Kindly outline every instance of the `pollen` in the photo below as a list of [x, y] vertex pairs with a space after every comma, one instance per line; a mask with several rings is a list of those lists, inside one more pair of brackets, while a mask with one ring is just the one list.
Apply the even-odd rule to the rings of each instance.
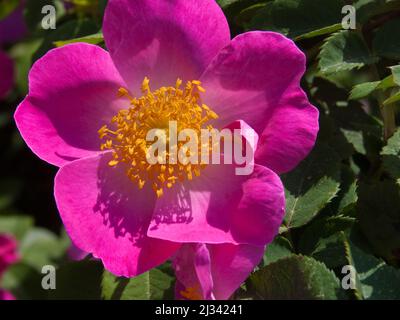
[[[170, 121], [176, 121], [178, 134], [182, 129], [193, 129], [199, 137], [202, 129], [213, 130], [213, 126], [208, 123], [213, 119], [217, 119], [218, 115], [207, 106], [201, 102], [201, 95], [206, 91], [198, 80], [189, 81], [183, 86], [183, 81], [178, 78], [174, 86], [162, 87], [152, 92], [150, 87], [150, 81], [147, 77], [143, 80], [141, 88], [142, 97], [133, 97], [126, 88], [119, 88], [117, 97], [127, 100], [128, 107], [119, 111], [112, 119], [110, 123], [105, 125], [98, 130], [99, 137], [102, 141], [100, 150], [112, 150], [112, 158], [107, 165], [111, 167], [123, 165], [126, 169], [126, 173], [130, 180], [136, 184], [139, 189], [143, 189], [146, 185], [150, 185], [158, 198], [162, 196], [166, 188], [171, 188], [174, 184], [198, 177], [205, 165], [200, 163], [196, 164], [191, 163], [183, 164], [173, 160], [168, 147], [170, 141], [169, 128]], [[153, 142], [146, 140], [147, 133], [153, 129], [162, 129], [167, 133], [166, 148], [165, 154], [158, 154], [167, 161], [150, 164], [147, 160], [149, 150]], [[184, 142], [177, 141], [177, 149], [184, 147]], [[200, 143], [197, 150], [199, 155], [203, 149]]]
[[188, 287], [184, 290], [181, 290], [180, 293], [183, 298], [190, 300], [202, 300], [202, 295], [200, 292], [200, 287], [197, 285], [193, 287]]

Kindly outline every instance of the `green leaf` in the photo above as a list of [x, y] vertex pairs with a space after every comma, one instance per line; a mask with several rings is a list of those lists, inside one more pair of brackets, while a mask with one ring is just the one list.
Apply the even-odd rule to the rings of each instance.
[[397, 300], [400, 299], [400, 270], [399, 270], [387, 265], [383, 260], [379, 259], [367, 252], [350, 240], [347, 240], [347, 257], [349, 264], [355, 268], [356, 274], [356, 294], [358, 298], [377, 300], [382, 299], [389, 300], [393, 299]]
[[0, 2], [0, 20], [4, 19], [5, 18], [15, 10], [18, 6], [20, 2], [20, 0], [8, 0]]
[[293, 249], [291, 244], [289, 240], [281, 236], [279, 236], [275, 238], [273, 242], [268, 245], [265, 252], [263, 260], [263, 266], [265, 266], [278, 260], [289, 256], [293, 253]]
[[337, 24], [336, 24], [329, 26], [316, 30], [312, 31], [302, 35], [296, 37], [294, 40], [297, 41], [305, 39], [313, 38], [319, 36], [330, 34], [337, 32], [342, 29], [342, 25], [343, 24], [339, 23]]
[[397, 252], [400, 248], [400, 216], [399, 212], [400, 204], [400, 193], [399, 186], [390, 180], [384, 180], [375, 182], [370, 184], [364, 183], [360, 183], [359, 188], [359, 197], [357, 205], [357, 212], [359, 217], [361, 229], [370, 243], [373, 249], [376, 254], [383, 257], [388, 261], [396, 261]]
[[400, 85], [400, 65], [397, 65], [390, 68], [391, 69], [394, 83], [398, 85], [399, 87]]
[[339, 232], [328, 237], [319, 240], [311, 255], [315, 259], [322, 262], [329, 268], [333, 269], [341, 267], [347, 264], [346, 255], [345, 237], [343, 232]]
[[356, 100], [367, 97], [369, 95], [377, 89], [380, 83], [380, 81], [376, 81], [372, 82], [368, 82], [364, 83], [354, 86], [350, 94], [349, 100]]
[[384, 90], [392, 87], [395, 86], [395, 82], [393, 74], [389, 76], [380, 81], [368, 82], [360, 84], [354, 86], [351, 92], [349, 99], [352, 100], [356, 100], [364, 98], [368, 96], [374, 92], [379, 89]]
[[336, 153], [331, 148], [322, 145], [315, 148], [309, 156], [296, 169], [289, 173], [281, 176], [285, 186], [286, 202], [286, 214], [284, 222], [287, 228], [294, 228], [299, 227], [307, 223], [318, 214], [319, 211], [339, 192], [340, 174], [339, 166], [340, 160]]
[[383, 166], [386, 172], [390, 174], [395, 180], [396, 178], [399, 184], [400, 182], [400, 130], [397, 130], [392, 137], [388, 140], [387, 145], [383, 148], [381, 153], [383, 161]]
[[221, 8], [225, 8], [228, 7], [233, 4], [242, 1], [240, 0], [217, 0], [218, 5], [219, 4]]
[[257, 14], [259, 10], [267, 5], [266, 3], [256, 3], [239, 11], [237, 14], [233, 14], [235, 17], [235, 21], [237, 25], [242, 26], [247, 30], [248, 26], [255, 15]]
[[337, 234], [342, 231], [345, 231], [349, 229], [354, 225], [355, 219], [350, 217], [340, 216], [331, 216], [333, 217], [321, 218], [314, 221], [308, 226], [304, 230], [301, 234], [298, 245], [299, 250], [302, 254], [309, 255], [313, 254], [317, 249], [320, 245], [320, 242], [328, 242], [324, 239], [327, 239]]
[[10, 54], [16, 63], [16, 84], [19, 91], [21, 95], [25, 95], [28, 90], [28, 74], [31, 67], [31, 64], [34, 53], [37, 51], [41, 44], [40, 39], [36, 39], [25, 42], [21, 42], [14, 45], [10, 50]]
[[15, 236], [17, 240], [21, 241], [24, 236], [33, 225], [33, 218], [29, 216], [21, 215], [0, 215], [0, 233], [6, 233], [11, 234]]
[[250, 278], [250, 287], [257, 297], [261, 299], [318, 299], [336, 299], [340, 298], [340, 291], [339, 282], [334, 273], [325, 267], [325, 265], [309, 257], [295, 255], [281, 259], [255, 272]]
[[375, 35], [373, 42], [373, 48], [378, 55], [389, 59], [398, 60], [400, 59], [400, 48], [399, 44], [400, 44], [398, 36], [400, 32], [400, 19], [394, 19], [396, 20], [391, 20], [378, 29]]
[[47, 295], [46, 291], [42, 289], [41, 283], [43, 275], [32, 267], [21, 262], [9, 267], [2, 276], [1, 287], [6, 290], [11, 291], [17, 299], [21, 300], [34, 299], [45, 299]]
[[291, 38], [295, 38], [299, 39], [312, 37], [326, 34], [338, 30], [338, 25], [342, 19], [341, 10], [345, 3], [340, 0], [331, 0], [326, 2], [322, 6], [318, 1], [312, 0], [277, 0], [269, 3], [255, 15], [251, 22], [250, 27], [253, 30], [268, 30], [280, 32]]
[[109, 300], [158, 300], [172, 298], [172, 289], [174, 280], [173, 277], [158, 269], [153, 269], [134, 278], [119, 278], [106, 271], [103, 273], [102, 288], [102, 295], [104, 299]]
[[385, 106], [396, 103], [396, 102], [400, 101], [400, 92], [398, 92], [396, 93], [384, 101], [383, 104]]
[[371, 55], [368, 48], [361, 36], [357, 32], [351, 31], [341, 31], [329, 37], [323, 45], [319, 57], [319, 67], [322, 73], [328, 74], [362, 67], [377, 62], [378, 58]]
[[68, 44], [80, 42], [88, 43], [93, 44], [99, 44], [105, 41], [102, 33], [96, 33], [98, 34], [88, 35], [90, 36], [81, 37], [73, 39], [61, 41], [55, 41], [54, 44], [56, 47], [60, 47]]
[[56, 290], [48, 290], [48, 299], [63, 300], [91, 300], [95, 299], [97, 300], [101, 298], [101, 281], [103, 269], [102, 265], [99, 261], [84, 260], [82, 261], [69, 263], [64, 265], [57, 269], [56, 274]]
[[28, 232], [20, 243], [20, 249], [24, 262], [40, 271], [44, 265], [56, 265], [57, 260], [61, 258], [64, 254], [66, 249], [65, 245], [56, 235], [49, 231], [45, 229], [39, 228], [34, 228]]

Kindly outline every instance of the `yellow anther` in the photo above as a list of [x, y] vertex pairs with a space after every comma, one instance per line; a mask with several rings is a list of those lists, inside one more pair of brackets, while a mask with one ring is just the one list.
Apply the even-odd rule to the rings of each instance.
[[[176, 121], [178, 133], [184, 129], [192, 129], [200, 136], [202, 128], [213, 129], [212, 125], [205, 123], [218, 117], [209, 107], [202, 103], [200, 94], [205, 91], [198, 80], [188, 81], [182, 89], [182, 79], [177, 79], [174, 87], [162, 87], [152, 92], [150, 86], [150, 80], [146, 77], [143, 81], [141, 87], [143, 95], [139, 97], [131, 97], [128, 90], [124, 88], [118, 89], [118, 95], [129, 99], [129, 107], [119, 111], [111, 120], [109, 126], [105, 125], [98, 130], [99, 137], [103, 142], [100, 150], [113, 150], [113, 159], [108, 162], [109, 166], [126, 165], [126, 175], [141, 189], [145, 186], [147, 181], [150, 180], [150, 185], [158, 197], [162, 196], [165, 188], [171, 188], [179, 181], [191, 180], [200, 175], [200, 171], [206, 166], [202, 164], [182, 164], [170, 161], [170, 152], [175, 154], [178, 149], [186, 150], [186, 155], [192, 155], [194, 150], [184, 149], [185, 142], [178, 142], [178, 146], [169, 148], [170, 141], [168, 136], [166, 142], [168, 151], [159, 153], [157, 157], [158, 162], [150, 165], [148, 151], [152, 143], [146, 140], [147, 133], [152, 129], [159, 129], [168, 130], [168, 121]], [[200, 156], [202, 147], [200, 143], [198, 152]]]
[[121, 97], [129, 97], [129, 93], [127, 89], [120, 87], [122, 88], [119, 88], [118, 92], [118, 96]]
[[185, 288], [185, 290], [180, 291], [181, 296], [189, 300], [202, 300], [202, 295], [200, 291], [200, 287], [197, 285], [194, 286]]
[[119, 162], [116, 160], [112, 160], [111, 161], [110, 160], [108, 164], [110, 165], [108, 166], [116, 166]]

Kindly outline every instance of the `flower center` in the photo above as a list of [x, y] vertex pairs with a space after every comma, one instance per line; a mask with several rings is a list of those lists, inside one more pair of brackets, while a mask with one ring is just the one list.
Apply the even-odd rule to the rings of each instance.
[[[143, 95], [139, 98], [132, 97], [125, 88], [119, 88], [119, 97], [127, 98], [131, 104], [129, 108], [121, 110], [113, 117], [109, 126], [105, 125], [98, 131], [99, 136], [102, 141], [101, 150], [113, 150], [112, 159], [109, 163], [110, 167], [123, 163], [127, 165], [127, 176], [142, 189], [146, 183], [151, 183], [152, 188], [158, 197], [162, 196], [164, 188], [171, 188], [177, 181], [192, 180], [194, 176], [199, 176], [201, 170], [206, 165], [199, 163], [180, 163], [173, 159], [177, 155], [172, 155], [168, 147], [170, 142], [169, 127], [170, 121], [175, 121], [178, 132], [188, 129], [194, 130], [199, 138], [202, 129], [213, 130], [212, 126], [207, 124], [210, 120], [218, 118], [217, 114], [204, 104], [202, 104], [200, 95], [206, 91], [198, 80], [188, 81], [181, 90], [182, 82], [179, 78], [174, 87], [163, 87], [151, 92], [148, 78], [144, 78], [141, 90]], [[157, 155], [166, 159], [165, 163], [149, 163], [148, 157], [153, 141], [146, 141], [148, 132], [154, 129], [160, 129], [166, 131], [165, 152]], [[185, 141], [176, 141], [177, 149], [184, 147]], [[203, 149], [201, 143], [196, 151], [200, 154]]]

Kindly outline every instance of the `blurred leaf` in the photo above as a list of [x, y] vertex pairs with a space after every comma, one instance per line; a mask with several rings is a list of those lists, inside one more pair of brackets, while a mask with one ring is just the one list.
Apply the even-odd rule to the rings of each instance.
[[383, 260], [378, 259], [371, 254], [366, 252], [349, 239], [347, 242], [348, 254], [347, 256], [349, 264], [355, 268], [356, 272], [356, 294], [358, 298], [375, 300], [384, 299], [400, 299], [400, 270], [399, 270], [387, 265]]
[[328, 74], [351, 69], [358, 68], [377, 62], [378, 58], [370, 54], [369, 50], [361, 36], [357, 32], [349, 31], [341, 31], [329, 37], [323, 45], [319, 57], [319, 67], [322, 73]]
[[395, 179], [400, 183], [400, 130], [397, 130], [393, 136], [388, 140], [387, 145], [383, 148], [381, 153], [383, 160], [383, 166], [386, 171]]
[[243, 1], [241, 0], [217, 0], [217, 3], [221, 6], [219, 7], [225, 8], [237, 2]]
[[279, 236], [275, 238], [273, 242], [268, 245], [265, 252], [263, 260], [263, 266], [265, 266], [278, 260], [289, 256], [293, 253], [293, 249], [291, 244], [289, 240], [281, 236]]
[[19, 6], [20, 0], [6, 0], [0, 2], [0, 20], [4, 19], [5, 18], [10, 14]]
[[24, 262], [40, 271], [44, 265], [56, 265], [56, 260], [60, 258], [64, 255], [66, 248], [61, 240], [55, 235], [51, 232], [45, 229], [38, 228], [34, 228], [27, 233], [23, 239], [20, 244], [20, 249]]
[[312, 38], [319, 36], [330, 34], [331, 34], [338, 31], [342, 29], [342, 25], [343, 24], [340, 23], [336, 24], [319, 29], [299, 36], [295, 38], [295, 41]]
[[343, 168], [341, 177], [342, 177], [341, 185], [340, 190], [338, 194], [337, 201], [338, 205], [337, 206], [337, 214], [345, 215], [349, 211], [354, 208], [356, 204], [358, 199], [357, 190], [357, 180], [354, 174], [347, 166]]
[[383, 105], [386, 106], [397, 102], [400, 101], [400, 92], [398, 92], [394, 94], [383, 102]]
[[239, 25], [241, 25], [247, 28], [253, 18], [258, 12], [259, 10], [267, 5], [266, 3], [257, 3], [239, 11], [235, 16], [235, 22]]
[[336, 299], [340, 298], [340, 293], [339, 282], [334, 273], [325, 267], [325, 265], [309, 257], [293, 255], [289, 257], [281, 259], [255, 272], [250, 278], [250, 285], [257, 298], [264, 299], [313, 299]]
[[102, 33], [98, 33], [96, 34], [95, 34], [83, 37], [68, 40], [60, 41], [55, 41], [54, 44], [56, 47], [60, 47], [65, 45], [73, 43], [82, 42], [92, 44], [98, 44], [104, 42], [104, 38]]
[[321, 145], [314, 149], [310, 155], [295, 169], [291, 172], [282, 176], [283, 181], [286, 189], [286, 214], [284, 222], [287, 228], [294, 228], [299, 227], [307, 223], [336, 195], [339, 190], [340, 179], [339, 168], [340, 160], [336, 153], [331, 148]]
[[103, 268], [99, 261], [84, 260], [77, 262], [72, 262], [64, 265], [57, 269], [56, 274], [56, 290], [48, 290], [48, 299], [65, 300], [94, 300], [92, 299], [98, 300], [101, 296], [101, 280]]
[[86, 36], [91, 35], [98, 32], [98, 28], [95, 22], [89, 19], [83, 19], [81, 20], [72, 20], [65, 23], [57, 27], [57, 29], [48, 33], [39, 49], [35, 52], [33, 59], [35, 61], [44, 55], [48, 51], [54, 47], [54, 42], [59, 41], [64, 41], [77, 38]]
[[0, 233], [6, 233], [14, 235], [17, 240], [21, 241], [24, 236], [33, 225], [34, 222], [32, 217], [23, 215], [0, 215]]
[[320, 2], [313, 0], [274, 0], [276, 1], [270, 2], [255, 15], [251, 22], [250, 28], [253, 30], [267, 30], [276, 31], [284, 34], [291, 38], [308, 38], [326, 34], [330, 32], [337, 31], [338, 25], [342, 19], [341, 9], [344, 5], [343, 0], [334, 0], [326, 1], [322, 6]]
[[106, 271], [103, 273], [102, 288], [102, 295], [104, 299], [109, 300], [150, 300], [173, 299], [173, 290], [172, 286], [174, 281], [173, 277], [157, 269], [153, 269], [134, 278], [119, 278]]
[[359, 0], [355, 3], [355, 7], [357, 11], [357, 19], [360, 24], [364, 24], [374, 17], [380, 15], [390, 13], [396, 10], [400, 9], [400, 2], [396, 0]]
[[31, 65], [33, 55], [38, 49], [40, 45], [40, 40], [36, 39], [30, 41], [17, 43], [11, 48], [10, 53], [16, 63], [16, 84], [20, 94], [25, 95], [28, 91], [28, 75]]
[[378, 29], [373, 40], [373, 47], [377, 55], [390, 59], [396, 60], [400, 60], [400, 40], [398, 36], [400, 32], [400, 19], [394, 19], [396, 20], [391, 20]]
[[47, 292], [42, 289], [41, 283], [43, 275], [36, 270], [30, 266], [23, 263], [18, 263], [13, 265], [7, 269], [2, 278], [1, 287], [7, 290], [12, 292], [18, 300], [27, 299], [45, 299]]
[[395, 65], [397, 66], [394, 66], [390, 68], [392, 73], [394, 83], [395, 82], [399, 87], [400, 85], [400, 65]]
[[359, 218], [361, 228], [372, 246], [375, 253], [383, 257], [389, 261], [396, 259], [396, 253], [400, 248], [400, 198], [399, 187], [392, 181], [386, 180], [376, 182], [371, 184], [363, 183], [359, 185], [359, 197], [357, 205], [357, 211]]

